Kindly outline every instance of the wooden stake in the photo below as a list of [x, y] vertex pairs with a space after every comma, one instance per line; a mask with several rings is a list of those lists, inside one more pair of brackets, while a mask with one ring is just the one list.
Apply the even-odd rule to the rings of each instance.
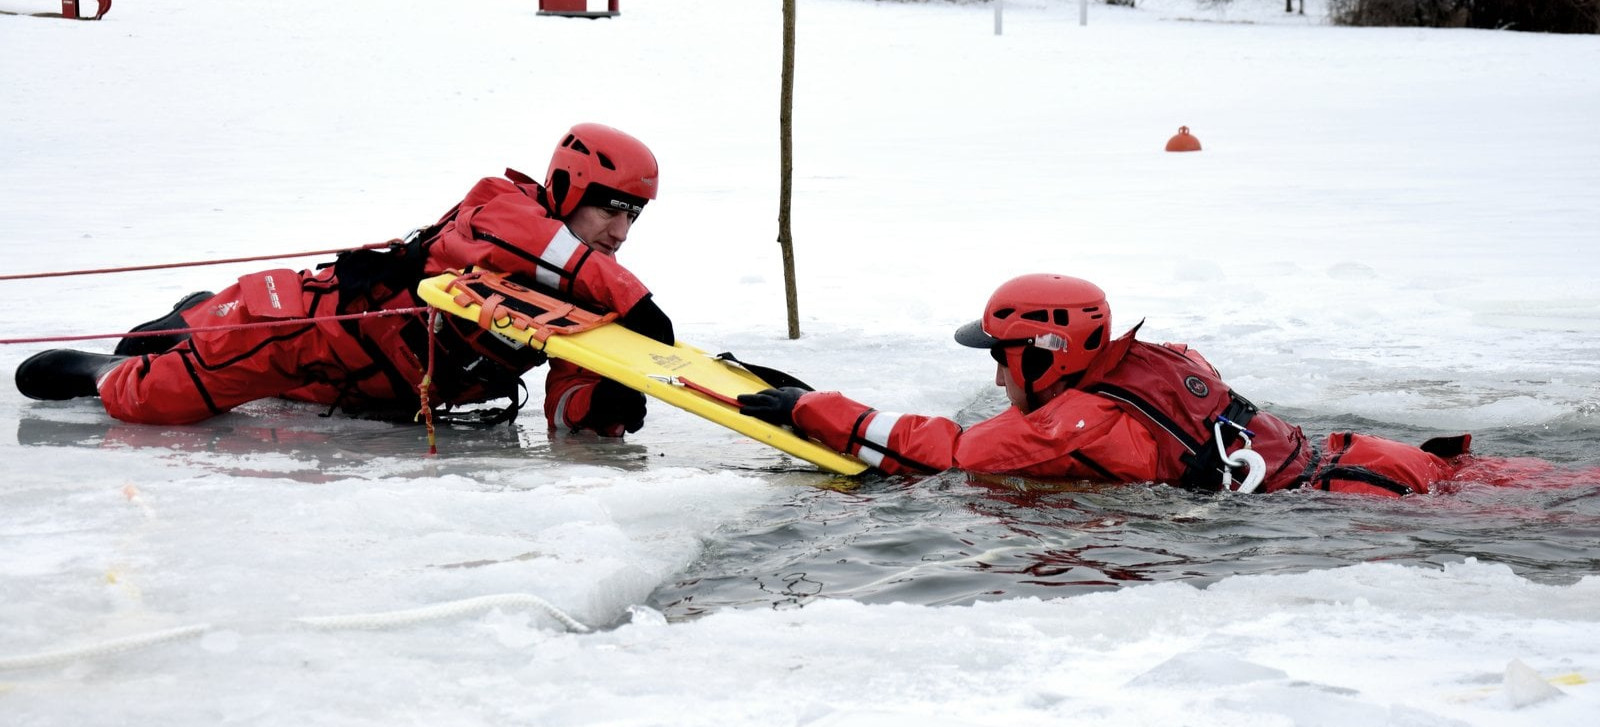
[[790, 228], [790, 205], [792, 185], [792, 120], [796, 0], [783, 0], [784, 18], [780, 121], [781, 176], [778, 241], [781, 247], [784, 272], [789, 339], [797, 339], [800, 335], [793, 246]]

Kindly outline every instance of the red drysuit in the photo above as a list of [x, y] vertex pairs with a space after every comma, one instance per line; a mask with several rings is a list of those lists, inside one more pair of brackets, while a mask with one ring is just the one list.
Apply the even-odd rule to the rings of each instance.
[[1236, 396], [1202, 356], [1182, 344], [1155, 345], [1134, 340], [1137, 327], [1099, 353], [1077, 384], [1028, 414], [1015, 407], [965, 430], [949, 419], [877, 411], [834, 392], [812, 392], [800, 397], [793, 410], [794, 427], [833, 449], [855, 455], [886, 473], [931, 472], [954, 468], [983, 473], [1119, 482], [1163, 482], [1198, 489], [1220, 489], [1223, 477], [1216, 441], [1219, 431], [1231, 456], [1243, 443], [1235, 427], [1217, 425], [1219, 415], [1249, 430], [1252, 448], [1263, 457], [1268, 471], [1260, 492], [1303, 487], [1394, 496], [1427, 492], [1431, 484], [1451, 477], [1466, 451], [1470, 436], [1432, 440], [1420, 448], [1372, 436], [1346, 433], [1332, 434], [1319, 450], [1299, 429]]
[[[443, 314], [431, 340], [422, 316], [398, 315], [253, 328], [232, 328], [244, 324], [423, 306], [412, 290], [419, 279], [451, 270], [478, 267], [527, 277], [565, 298], [625, 315], [650, 294], [646, 287], [612, 258], [592, 251], [546, 211], [536, 182], [487, 177], [476, 184], [459, 204], [402, 248], [342, 254], [335, 264], [313, 271], [274, 270], [250, 275], [183, 314], [190, 327], [205, 328], [167, 352], [132, 358], [108, 373], [98, 385], [107, 413], [128, 422], [177, 425], [202, 420], [256, 399], [281, 396], [325, 404], [356, 413], [408, 417], [418, 412], [418, 392], [431, 346], [436, 368], [431, 404], [461, 404], [520, 394], [520, 374], [544, 362], [542, 354], [500, 340], [469, 322]], [[600, 378], [574, 366], [554, 366], [545, 383], [551, 428], [586, 425], [611, 435], [621, 434], [621, 424], [586, 422], [589, 391]], [[565, 402], [560, 418], [548, 399]]]

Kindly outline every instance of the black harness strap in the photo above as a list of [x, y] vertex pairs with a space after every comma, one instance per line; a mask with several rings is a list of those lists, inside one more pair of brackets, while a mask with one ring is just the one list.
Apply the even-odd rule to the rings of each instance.
[[1305, 445], [1309, 450], [1309, 458], [1299, 475], [1282, 489], [1298, 489], [1312, 482], [1321, 460], [1321, 448], [1314, 444], [1309, 443]]
[[[1204, 422], [1213, 434], [1199, 451], [1185, 456], [1183, 460], [1187, 467], [1180, 482], [1184, 488], [1206, 490], [1221, 490], [1221, 474], [1227, 471], [1220, 450], [1232, 447], [1239, 437], [1240, 430], [1247, 427], [1258, 411], [1255, 404], [1229, 390], [1229, 404], [1218, 418]], [[1223, 417], [1236, 426], [1224, 426], [1220, 428], [1221, 442], [1218, 441], [1218, 429], [1215, 425]]]
[[465, 426], [473, 428], [488, 428], [503, 423], [514, 422], [527, 400], [527, 389], [525, 383], [519, 378], [514, 386], [506, 396], [509, 400], [505, 407], [497, 407], [456, 411], [453, 404], [446, 404], [436, 412], [436, 419], [448, 424]]
[[1088, 392], [1106, 396], [1125, 403], [1135, 408], [1177, 440], [1191, 453], [1199, 451], [1204, 445], [1189, 434], [1164, 412], [1152, 405], [1148, 401], [1131, 391], [1114, 385], [1106, 384], [1096, 384], [1086, 388]]
[[423, 276], [425, 265], [424, 245], [437, 233], [437, 226], [419, 231], [404, 242], [393, 243], [386, 249], [353, 250], [339, 254], [332, 263], [320, 265], [319, 270], [331, 265], [334, 269], [341, 312], [346, 312], [349, 305], [358, 299], [370, 297], [374, 289], [381, 286], [393, 292], [413, 289]]
[[1414, 490], [1411, 487], [1362, 467], [1356, 466], [1331, 466], [1316, 473], [1313, 484], [1317, 489], [1331, 490], [1332, 480], [1344, 480], [1358, 482], [1387, 490], [1403, 496], [1413, 494]]
[[[370, 366], [350, 372], [350, 379], [354, 382], [381, 373], [388, 379], [391, 389], [408, 405], [414, 402], [420, 403], [419, 393], [377, 343], [361, 333], [356, 325], [357, 319], [351, 319], [343, 322], [347, 331], [358, 343], [366, 354], [374, 363]], [[425, 357], [426, 348], [421, 349]]]
[[912, 459], [864, 438], [860, 434], [868, 417], [878, 411], [874, 409], [869, 409], [860, 414], [852, 427], [850, 436], [845, 449], [851, 444], [857, 444], [862, 448], [869, 449], [889, 458], [906, 467], [925, 474], [932, 474], [942, 471], [938, 468]]
[[1070, 455], [1074, 460], [1095, 472], [1104, 482], [1116, 482], [1120, 479], [1093, 459], [1079, 451], [1075, 451]]
[[[1188, 451], [1179, 458], [1186, 468], [1178, 483], [1184, 488], [1215, 491], [1221, 488], [1221, 474], [1226, 470], [1219, 450], [1215, 424], [1219, 420], [1210, 419], [1202, 423], [1211, 432], [1205, 441], [1197, 440], [1165, 413], [1137, 394], [1121, 387], [1107, 384], [1098, 384], [1087, 387], [1087, 391], [1123, 402], [1134, 408], [1180, 443]], [[1258, 411], [1255, 404], [1229, 390], [1229, 403], [1220, 415], [1237, 426], [1224, 426], [1221, 433], [1221, 447], [1231, 447], [1237, 440], [1241, 429], [1247, 427]]]
[[[525, 385], [520, 375], [507, 370], [475, 350], [456, 334], [458, 329], [448, 325], [438, 334], [434, 380], [442, 401], [443, 421], [477, 427], [486, 427], [515, 419], [526, 397]], [[507, 398], [508, 405], [479, 415], [474, 412], [449, 413], [456, 399], [475, 387], [481, 387], [482, 399]], [[401, 327], [399, 334], [406, 346], [415, 352], [426, 352], [429, 344], [425, 319], [413, 319]], [[540, 352], [540, 364], [545, 359]]]
[[[1338, 438], [1336, 446], [1337, 451], [1330, 459], [1326, 466], [1316, 470], [1305, 478], [1314, 489], [1331, 490], [1332, 481], [1337, 479], [1353, 481], [1387, 490], [1403, 496], [1413, 494], [1414, 490], [1410, 486], [1372, 471], [1364, 467], [1352, 465], [1348, 466], [1341, 464], [1342, 457], [1354, 443], [1354, 433], [1346, 432], [1334, 435]], [[1316, 466], [1316, 458], [1313, 458], [1312, 468]]]
[[771, 368], [745, 362], [737, 358], [730, 352], [723, 352], [716, 355], [716, 359], [733, 363], [749, 371], [773, 388], [795, 387], [810, 391], [815, 391], [814, 387], [785, 372]]

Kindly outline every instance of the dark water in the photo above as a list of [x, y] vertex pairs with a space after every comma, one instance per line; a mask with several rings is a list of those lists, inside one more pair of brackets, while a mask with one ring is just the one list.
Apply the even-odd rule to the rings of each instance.
[[[726, 608], [790, 608], [821, 598], [942, 605], [1030, 596], [1060, 597], [1157, 581], [1182, 581], [1201, 587], [1231, 575], [1304, 572], [1376, 560], [1433, 567], [1470, 558], [1506, 564], [1523, 576], [1541, 583], [1567, 584], [1600, 571], [1600, 475], [1573, 474], [1600, 465], [1595, 423], [1586, 415], [1525, 430], [1477, 432], [1478, 453], [1506, 457], [1536, 456], [1562, 465], [1556, 477], [1537, 477], [1509, 486], [1456, 482], [1431, 495], [1398, 499], [1302, 492], [1249, 496], [1193, 493], [1162, 485], [1098, 486], [1045, 486], [1013, 480], [982, 482], [954, 472], [923, 479], [866, 478], [850, 489], [801, 489], [785, 501], [751, 513], [745, 522], [715, 534], [698, 563], [651, 595], [651, 605], [678, 620]], [[1298, 414], [1308, 433], [1355, 430], [1411, 441], [1449, 432], [1417, 431], [1349, 417], [1318, 417]]]

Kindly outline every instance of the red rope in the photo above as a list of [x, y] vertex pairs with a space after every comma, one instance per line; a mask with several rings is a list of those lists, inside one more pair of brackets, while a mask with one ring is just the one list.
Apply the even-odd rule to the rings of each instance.
[[427, 317], [428, 343], [427, 367], [419, 387], [420, 410], [418, 415], [424, 420], [427, 432], [428, 450], [428, 455], [433, 456], [437, 454], [436, 435], [433, 413], [429, 399], [429, 391], [431, 387], [435, 366], [436, 328], [439, 312], [434, 308]]
[[9, 339], [0, 339], [0, 344], [12, 344], [73, 341], [114, 338], [131, 338], [160, 335], [164, 336], [221, 330], [233, 330], [305, 324], [321, 321], [338, 321], [369, 317], [408, 314], [419, 314], [433, 309], [427, 306], [412, 307], [382, 310], [348, 314], [279, 320], [209, 327], [170, 329], [157, 331], [137, 332]]
[[738, 408], [742, 406], [737, 399], [696, 383], [686, 378], [680, 376], [675, 378], [684, 387], [717, 401], [735, 408]]
[[[184, 328], [153, 331], [8, 339], [0, 339], [0, 344], [60, 342], [113, 338], [129, 338], [190, 334], [206, 331], [251, 329], [394, 315], [430, 313], [427, 319], [428, 333], [427, 367], [419, 387], [420, 410], [418, 415], [425, 421], [430, 457], [437, 454], [435, 423], [429, 397], [435, 366], [435, 326], [439, 311], [428, 306], [419, 306], [348, 314], [279, 320], [198, 328]], [[396, 239], [381, 243], [375, 243], [352, 248], [343, 248], [296, 253], [97, 269], [5, 275], [0, 275], [1, 281], [140, 271], [237, 263], [332, 254], [389, 247], [402, 241]]]
[[374, 243], [353, 248], [344, 248], [283, 254], [173, 263], [81, 270], [5, 275], [0, 275], [0, 281], [113, 273], [201, 266], [313, 256], [363, 250], [384, 248], [401, 241], [397, 239], [382, 243]]

